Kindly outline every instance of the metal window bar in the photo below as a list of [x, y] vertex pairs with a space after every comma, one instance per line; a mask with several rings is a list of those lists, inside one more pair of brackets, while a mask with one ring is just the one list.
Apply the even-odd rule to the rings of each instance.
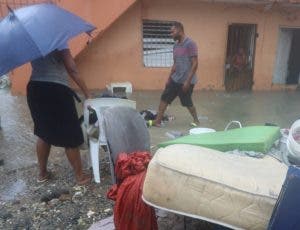
[[173, 49], [174, 41], [170, 35], [170, 30], [173, 23], [174, 22], [168, 21], [144, 20], [143, 21], [143, 58], [144, 66], [149, 67], [169, 67], [173, 65]]
[[52, 3], [56, 4], [58, 0], [0, 0], [0, 20], [8, 14], [8, 11], [7, 6], [8, 6], [13, 9], [16, 9], [25, 6], [40, 3]]

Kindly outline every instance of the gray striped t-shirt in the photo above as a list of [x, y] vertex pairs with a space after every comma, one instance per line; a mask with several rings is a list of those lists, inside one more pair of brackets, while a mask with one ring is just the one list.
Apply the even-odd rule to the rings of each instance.
[[[189, 73], [191, 69], [192, 63], [191, 58], [197, 56], [198, 56], [198, 51], [196, 43], [192, 40], [190, 38], [186, 37], [182, 43], [178, 43], [178, 41], [174, 46], [173, 51], [173, 55], [175, 67], [175, 71], [171, 76], [172, 80], [178, 83], [179, 83], [183, 84], [187, 79]], [[197, 80], [197, 75], [196, 77], [195, 73], [192, 79], [191, 84], [196, 84]]]

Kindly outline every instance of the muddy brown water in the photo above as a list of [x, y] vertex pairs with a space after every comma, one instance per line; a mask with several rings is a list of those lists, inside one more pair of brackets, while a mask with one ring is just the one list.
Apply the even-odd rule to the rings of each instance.
[[[252, 125], [262, 125], [266, 123], [271, 123], [279, 125], [281, 127], [289, 127], [296, 119], [300, 118], [300, 109], [299, 105], [300, 97], [300, 92], [296, 91], [268, 92], [242, 92], [232, 93], [205, 91], [196, 91], [193, 96], [194, 102], [200, 118], [201, 126], [212, 128], [222, 131], [230, 120], [237, 120], [241, 122], [243, 126]], [[9, 89], [0, 89], [0, 114], [1, 120], [0, 141], [0, 159], [4, 159], [4, 164], [0, 166], [2, 171], [8, 171], [19, 170], [36, 165], [35, 144], [36, 138], [33, 134], [33, 124], [30, 115], [25, 96], [11, 96]], [[158, 143], [169, 139], [166, 133], [172, 131], [176, 131], [185, 134], [189, 133], [191, 118], [186, 109], [181, 106], [177, 98], [167, 110], [167, 114], [175, 116], [175, 120], [166, 123], [164, 127], [160, 128], [153, 127], [149, 129], [151, 140], [152, 152], [156, 152], [156, 146]], [[161, 91], [137, 91], [127, 97], [137, 101], [137, 110], [150, 109], [157, 110], [160, 97]], [[2, 186], [1, 199], [13, 199], [15, 195], [22, 194], [26, 189], [26, 184], [21, 180], [17, 178], [14, 182], [7, 181], [7, 187]], [[49, 161], [56, 164], [68, 164], [63, 149], [53, 147]], [[78, 103], [79, 113], [82, 113], [81, 107]], [[100, 94], [95, 91], [95, 95]]]

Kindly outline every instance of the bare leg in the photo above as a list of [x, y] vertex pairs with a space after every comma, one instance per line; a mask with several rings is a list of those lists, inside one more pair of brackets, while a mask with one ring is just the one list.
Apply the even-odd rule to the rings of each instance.
[[41, 180], [47, 177], [48, 173], [47, 168], [47, 164], [50, 152], [51, 146], [51, 145], [47, 143], [40, 138], [38, 138], [36, 148], [38, 161], [39, 167], [39, 180]]
[[161, 100], [159, 105], [159, 109], [155, 122], [154, 120], [154, 125], [160, 125], [165, 111], [168, 105], [168, 103], [165, 103], [167, 102]]
[[74, 170], [75, 174], [75, 179], [76, 177], [77, 184], [82, 185], [89, 183], [91, 179], [91, 176], [83, 173], [81, 161], [80, 152], [78, 148], [66, 148], [66, 154], [69, 161]]
[[192, 107], [187, 107], [187, 108], [192, 116], [195, 123], [198, 125], [200, 124], [197, 113], [196, 109], [193, 105]]

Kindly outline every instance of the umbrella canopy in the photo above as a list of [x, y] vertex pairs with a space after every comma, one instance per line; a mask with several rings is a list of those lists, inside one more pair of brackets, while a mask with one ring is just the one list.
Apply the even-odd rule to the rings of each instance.
[[25, 63], [46, 55], [58, 48], [66, 44], [69, 39], [83, 32], [90, 32], [96, 28], [93, 25], [89, 24], [79, 17], [53, 4], [37, 4], [18, 9], [10, 12], [4, 19], [0, 21], [0, 76], [17, 67]]

